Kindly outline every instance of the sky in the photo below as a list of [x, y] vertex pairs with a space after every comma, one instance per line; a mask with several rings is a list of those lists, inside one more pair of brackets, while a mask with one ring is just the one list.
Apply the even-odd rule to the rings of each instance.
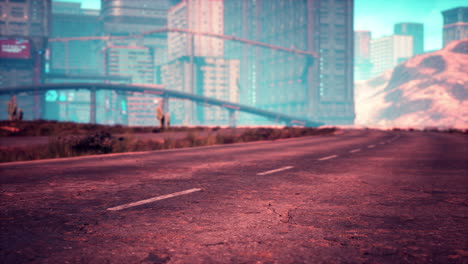
[[[354, 0], [355, 5], [354, 16], [354, 26], [355, 30], [371, 30], [373, 39], [374, 38], [393, 34], [393, 25], [400, 22], [410, 22], [423, 23], [425, 32], [425, 51], [440, 49], [442, 46], [442, 24], [443, 24], [441, 11], [460, 6], [468, 6], [467, 0]], [[60, 0], [68, 2], [81, 2], [83, 8], [91, 8], [100, 9], [100, 0]]]
[[374, 38], [393, 34], [393, 25], [400, 22], [415, 22], [424, 24], [425, 41], [424, 45], [426, 51], [439, 49], [442, 48], [442, 33], [443, 21], [441, 11], [461, 6], [468, 6], [468, 0], [355, 0], [355, 9], [354, 26], [355, 30], [371, 30], [373, 39]]

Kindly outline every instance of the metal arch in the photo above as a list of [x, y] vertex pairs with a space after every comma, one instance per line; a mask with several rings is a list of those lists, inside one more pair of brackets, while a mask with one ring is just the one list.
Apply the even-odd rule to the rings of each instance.
[[124, 39], [133, 38], [141, 38], [148, 35], [160, 33], [173, 32], [212, 37], [244, 43], [248, 45], [257, 46], [266, 48], [300, 55], [304, 55], [315, 59], [318, 58], [317, 54], [311, 51], [301, 50], [293, 48], [288, 48], [269, 44], [263, 42], [240, 38], [239, 37], [226, 35], [207, 32], [200, 32], [187, 29], [177, 28], [161, 28], [139, 33], [122, 36], [92, 36], [80, 37], [58, 38], [50, 38], [48, 42], [57, 42], [78, 41], [101, 40], [105, 41], [112, 40]]
[[230, 110], [243, 112], [261, 116], [280, 122], [286, 122], [287, 125], [296, 125], [310, 127], [315, 127], [323, 125], [323, 123], [278, 113], [257, 108], [240, 104], [212, 98], [201, 96], [183, 92], [165, 89], [163, 85], [143, 85], [92, 83], [55, 83], [53, 84], [44, 84], [14, 87], [0, 88], [0, 95], [9, 95], [23, 93], [36, 92], [50, 90], [77, 90], [81, 89], [92, 90], [113, 90], [123, 92], [136, 92], [164, 96], [181, 99], [187, 99], [199, 103], [213, 105]]

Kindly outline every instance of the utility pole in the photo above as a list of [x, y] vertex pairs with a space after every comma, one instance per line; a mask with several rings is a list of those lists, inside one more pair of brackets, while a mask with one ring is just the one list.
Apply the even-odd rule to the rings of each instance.
[[90, 121], [89, 121], [91, 124], [95, 124], [96, 122], [96, 88], [92, 88], [91, 90], [90, 88]]
[[235, 115], [236, 111], [233, 109], [228, 109], [229, 125], [229, 127], [234, 128], [236, 127]]

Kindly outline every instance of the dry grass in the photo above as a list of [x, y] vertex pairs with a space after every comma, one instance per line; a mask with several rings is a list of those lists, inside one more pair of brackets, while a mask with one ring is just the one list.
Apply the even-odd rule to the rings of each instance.
[[[249, 128], [243, 129], [239, 135], [239, 131], [219, 128], [196, 127], [192, 128], [173, 128], [168, 131], [187, 131], [185, 138], [175, 139], [168, 137], [161, 139], [141, 139], [136, 137], [134, 133], [160, 133], [159, 129], [151, 127], [130, 127], [51, 122], [41, 121], [7, 122], [0, 122], [0, 126], [18, 127], [18, 132], [3, 131], [4, 136], [50, 136], [47, 146], [7, 147], [0, 148], [0, 162], [5, 162], [55, 158], [79, 156], [94, 154], [99, 154], [129, 152], [181, 148], [256, 141], [317, 135], [331, 135], [337, 129], [333, 128], [318, 129], [314, 128]], [[112, 133], [122, 135], [112, 137]]]
[[[89, 124], [69, 122], [63, 122], [39, 120], [33, 121], [0, 121], [0, 127], [11, 127], [18, 128], [20, 131], [11, 131], [4, 129], [0, 129], [0, 136], [51, 136], [74, 135], [87, 135], [96, 132], [106, 132], [112, 134], [139, 133], [158, 133], [163, 132], [157, 127], [131, 127], [119, 125], [107, 125]], [[202, 127], [172, 127], [163, 131], [198, 131], [209, 130], [211, 128]]]

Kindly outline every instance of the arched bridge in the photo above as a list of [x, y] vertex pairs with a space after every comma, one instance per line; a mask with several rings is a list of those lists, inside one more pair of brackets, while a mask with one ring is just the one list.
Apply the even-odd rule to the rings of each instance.
[[162, 34], [171, 33], [178, 33], [187, 34], [191, 36], [203, 36], [212, 37], [224, 40], [237, 42], [249, 45], [266, 48], [299, 55], [303, 55], [317, 60], [318, 56], [315, 52], [309, 51], [301, 50], [294, 48], [288, 48], [274, 45], [262, 42], [245, 39], [234, 36], [219, 34], [208, 32], [201, 32], [188, 29], [180, 28], [169, 28], [165, 27], [143, 32], [125, 35], [113, 36], [110, 35], [106, 36], [83, 36], [79, 37], [57, 38], [51, 38], [47, 41], [52, 42], [62, 42], [67, 43], [71, 41], [80, 41], [101, 40], [105, 41], [112, 40], [118, 40], [125, 39], [140, 38], [157, 34], [164, 33]]
[[98, 90], [111, 90], [119, 92], [136, 92], [146, 94], [150, 94], [159, 96], [166, 100], [170, 98], [174, 98], [193, 101], [201, 104], [217, 106], [228, 110], [230, 114], [230, 125], [234, 126], [234, 114], [236, 111], [248, 113], [268, 118], [279, 123], [284, 123], [289, 126], [297, 125], [301, 126], [314, 127], [324, 124], [306, 119], [283, 114], [265, 110], [245, 105], [197, 95], [173, 90], [165, 89], [163, 85], [124, 84], [90, 83], [56, 83], [52, 84], [44, 84], [14, 87], [0, 88], [0, 95], [13, 95], [21, 93], [43, 93], [49, 90], [74, 90], [85, 89], [91, 91], [90, 110], [91, 118], [91, 122], [95, 122], [96, 118], [96, 107], [95, 92]]

